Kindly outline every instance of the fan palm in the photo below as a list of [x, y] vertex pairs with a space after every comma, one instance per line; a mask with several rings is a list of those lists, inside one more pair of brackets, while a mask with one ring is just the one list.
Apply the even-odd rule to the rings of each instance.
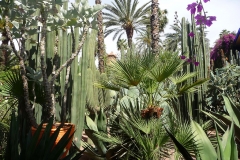
[[151, 119], [147, 121], [139, 116], [140, 110], [145, 106], [135, 101], [129, 101], [129, 103], [121, 104], [120, 107], [122, 108], [121, 112], [110, 117], [110, 137], [106, 134], [102, 133], [95, 133], [95, 136], [103, 141], [108, 142], [110, 146], [107, 152], [107, 156], [110, 158], [129, 159], [138, 160], [136, 159], [153, 160], [157, 160], [162, 158], [166, 158], [172, 156], [180, 158], [182, 156], [174, 146], [164, 127], [170, 128], [171, 132], [176, 138], [187, 150], [187, 151], [193, 155], [196, 155], [199, 149], [200, 149], [197, 143], [194, 139], [193, 133], [189, 124], [176, 120], [172, 114], [167, 115], [163, 116], [159, 119]]
[[141, 17], [145, 15], [149, 10], [150, 8], [148, 4], [149, 4], [149, 2], [139, 7], [139, 1], [137, 0], [114, 0], [111, 5], [108, 5], [104, 8], [109, 12], [105, 12], [104, 15], [105, 22], [104, 23], [107, 29], [105, 32], [105, 36], [107, 36], [112, 33], [115, 33], [113, 37], [113, 41], [118, 35], [119, 40], [124, 33], [125, 32], [126, 33], [128, 41], [128, 46], [131, 47], [132, 45], [132, 39], [134, 32], [140, 32], [145, 28], [141, 27], [143, 26], [143, 21]]
[[123, 60], [119, 60], [112, 64], [109, 68], [109, 80], [102, 81], [97, 85], [100, 87], [114, 90], [119, 91], [123, 89], [127, 89], [136, 88], [140, 94], [141, 100], [148, 104], [149, 106], [154, 105], [158, 105], [162, 102], [169, 98], [176, 97], [183, 94], [195, 91], [196, 87], [200, 85], [206, 81], [206, 78], [192, 83], [182, 84], [189, 79], [196, 76], [196, 74], [184, 73], [178, 72], [181, 70], [182, 66], [185, 61], [182, 61], [176, 53], [165, 52], [157, 57], [150, 53], [141, 55], [131, 54], [130, 57]]
[[[16, 107], [18, 107], [19, 115], [20, 113], [23, 117], [25, 114], [24, 104], [23, 85], [22, 80], [20, 75], [19, 70], [12, 70], [14, 71], [9, 70], [9, 71], [2, 72], [0, 79], [0, 81], [2, 84], [0, 94], [4, 96], [7, 101], [8, 106], [9, 104], [9, 110], [13, 109]], [[34, 103], [37, 103], [43, 106], [44, 100], [44, 96], [41, 83], [37, 80], [32, 78], [34, 77], [30, 74], [28, 74], [29, 84], [30, 99], [32, 107], [33, 107]]]

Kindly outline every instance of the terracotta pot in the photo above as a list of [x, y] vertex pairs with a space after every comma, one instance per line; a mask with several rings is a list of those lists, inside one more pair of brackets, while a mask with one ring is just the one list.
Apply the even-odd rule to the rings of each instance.
[[[70, 137], [73, 133], [74, 134], [75, 129], [75, 125], [70, 123], [64, 123], [64, 126], [61, 128], [57, 138], [53, 147], [54, 148], [60, 140], [68, 130], [72, 125], [72, 127], [69, 135]], [[68, 143], [65, 148], [65, 150], [61, 158], [67, 157], [66, 156], [71, 146], [72, 141], [73, 137], [72, 137], [70, 141]], [[50, 132], [50, 136], [56, 131], [58, 126], [60, 126], [61, 123], [56, 123], [52, 128]], [[39, 142], [44, 132], [47, 125], [47, 123], [44, 123], [42, 128], [40, 134], [38, 141]], [[33, 136], [34, 134], [37, 129], [33, 127], [31, 127], [31, 132]]]

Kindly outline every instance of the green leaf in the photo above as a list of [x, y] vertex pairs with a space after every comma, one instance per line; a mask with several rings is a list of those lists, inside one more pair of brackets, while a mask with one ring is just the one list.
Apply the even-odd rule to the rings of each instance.
[[77, 19], [75, 18], [73, 18], [69, 20], [66, 24], [66, 26], [73, 26], [77, 24]]
[[195, 137], [196, 142], [200, 145], [201, 149], [199, 152], [201, 159], [206, 160], [217, 160], [217, 155], [215, 150], [209, 139], [199, 124], [193, 120], [191, 120], [191, 124]]
[[227, 97], [223, 95], [224, 103], [225, 101], [225, 106], [230, 116], [233, 120], [235, 124], [239, 127], [240, 127], [239, 118], [240, 120], [240, 112], [234, 104], [231, 104], [231, 103], [228, 97]]
[[18, 29], [19, 29], [19, 22], [15, 21], [10, 22]]
[[224, 134], [222, 138], [222, 145], [224, 150], [223, 154], [224, 158], [224, 160], [237, 160], [238, 158], [238, 153], [236, 143], [234, 139], [235, 139], [234, 136], [234, 125], [232, 122], [230, 130], [228, 129]]
[[173, 136], [169, 130], [165, 127], [165, 129], [168, 134], [173, 141], [175, 145], [181, 153], [184, 158], [188, 160], [193, 160], [191, 156], [186, 149], [185, 147], [184, 149], [184, 145], [183, 147], [179, 141], [178, 143], [178, 140]]
[[[228, 118], [222, 115], [219, 115], [219, 114], [212, 112], [209, 111], [211, 113], [211, 115], [210, 114], [207, 114], [205, 113], [207, 115], [209, 115], [211, 118], [214, 118], [215, 121], [219, 119], [222, 120], [226, 125], [231, 126], [232, 123], [232, 121], [228, 119]], [[237, 125], [234, 124], [234, 129], [237, 132], [235, 134], [236, 137], [237, 137], [238, 140], [240, 140], [240, 128]], [[202, 112], [204, 112], [203, 110]], [[212, 117], [211, 115], [213, 115]], [[214, 115], [215, 117], [213, 117]], [[222, 126], [224, 126], [222, 125]]]
[[204, 111], [200, 111], [202, 112], [208, 116], [213, 120], [214, 120], [215, 123], [217, 123], [217, 125], [222, 129], [220, 130], [225, 131], [227, 128], [226, 124], [223, 122], [225, 121], [223, 121], [216, 116], [214, 115], [216, 114], [210, 111], [206, 112]]
[[87, 115], [86, 114], [86, 119], [87, 127], [91, 130], [98, 132], [98, 130], [97, 126], [91, 118]]
[[216, 124], [215, 122], [215, 127], [217, 140], [218, 144], [218, 159], [221, 160], [225, 160], [223, 156], [224, 154], [222, 143], [218, 134], [218, 130], [217, 129]]

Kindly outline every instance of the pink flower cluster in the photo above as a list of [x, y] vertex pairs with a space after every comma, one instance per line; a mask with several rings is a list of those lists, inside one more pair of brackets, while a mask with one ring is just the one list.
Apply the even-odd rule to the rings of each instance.
[[[216, 21], [216, 17], [214, 16], [208, 16], [208, 17], [204, 14], [205, 15], [201, 15], [202, 9], [203, 11], [203, 6], [201, 2], [201, 0], [199, 3], [193, 2], [193, 3], [188, 5], [187, 8], [187, 10], [190, 10], [191, 14], [194, 14], [194, 16], [197, 10], [197, 15], [195, 17], [196, 21], [196, 25], [204, 24], [209, 27], [212, 25], [212, 21]], [[206, 3], [207, 2], [211, 0], [209, 0], [202, 0]]]
[[181, 54], [180, 59], [184, 60], [188, 63], [192, 63], [193, 65], [198, 66], [199, 64], [200, 63], [196, 61], [195, 57], [191, 59], [186, 57], [187, 56], [182, 55]]
[[224, 35], [215, 42], [215, 45], [210, 54], [211, 59], [215, 60], [219, 55], [219, 50], [222, 49], [224, 50], [222, 51], [226, 54], [229, 54], [229, 52], [232, 46], [232, 44], [234, 40], [236, 35], [231, 33], [230, 34], [226, 34]]

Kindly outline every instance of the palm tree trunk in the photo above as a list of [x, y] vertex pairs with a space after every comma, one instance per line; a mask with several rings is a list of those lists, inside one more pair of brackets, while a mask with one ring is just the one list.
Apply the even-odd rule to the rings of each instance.
[[7, 38], [7, 33], [5, 28], [2, 33], [2, 37], [4, 37], [4, 40], [3, 38], [1, 46], [3, 47], [2, 52], [0, 63], [3, 70], [4, 69], [5, 71], [5, 67], [6, 69], [8, 63], [10, 59], [10, 55], [6, 48], [7, 48], [9, 40], [8, 36]]
[[133, 28], [129, 28], [129, 30], [127, 27], [126, 32], [128, 40], [128, 45], [130, 49], [132, 46], [132, 42], [133, 32]]
[[158, 6], [159, 5], [158, 0], [152, 0], [151, 13], [151, 28], [152, 44], [152, 50], [154, 54], [157, 54], [159, 49], [159, 27], [158, 12], [159, 9]]
[[[102, 11], [99, 11], [98, 14], [97, 18], [98, 24], [98, 64], [100, 73], [103, 73], [104, 71], [105, 66], [104, 59], [104, 41], [103, 26], [103, 22]], [[95, 3], [97, 4], [101, 4], [101, 0], [96, 0]]]

